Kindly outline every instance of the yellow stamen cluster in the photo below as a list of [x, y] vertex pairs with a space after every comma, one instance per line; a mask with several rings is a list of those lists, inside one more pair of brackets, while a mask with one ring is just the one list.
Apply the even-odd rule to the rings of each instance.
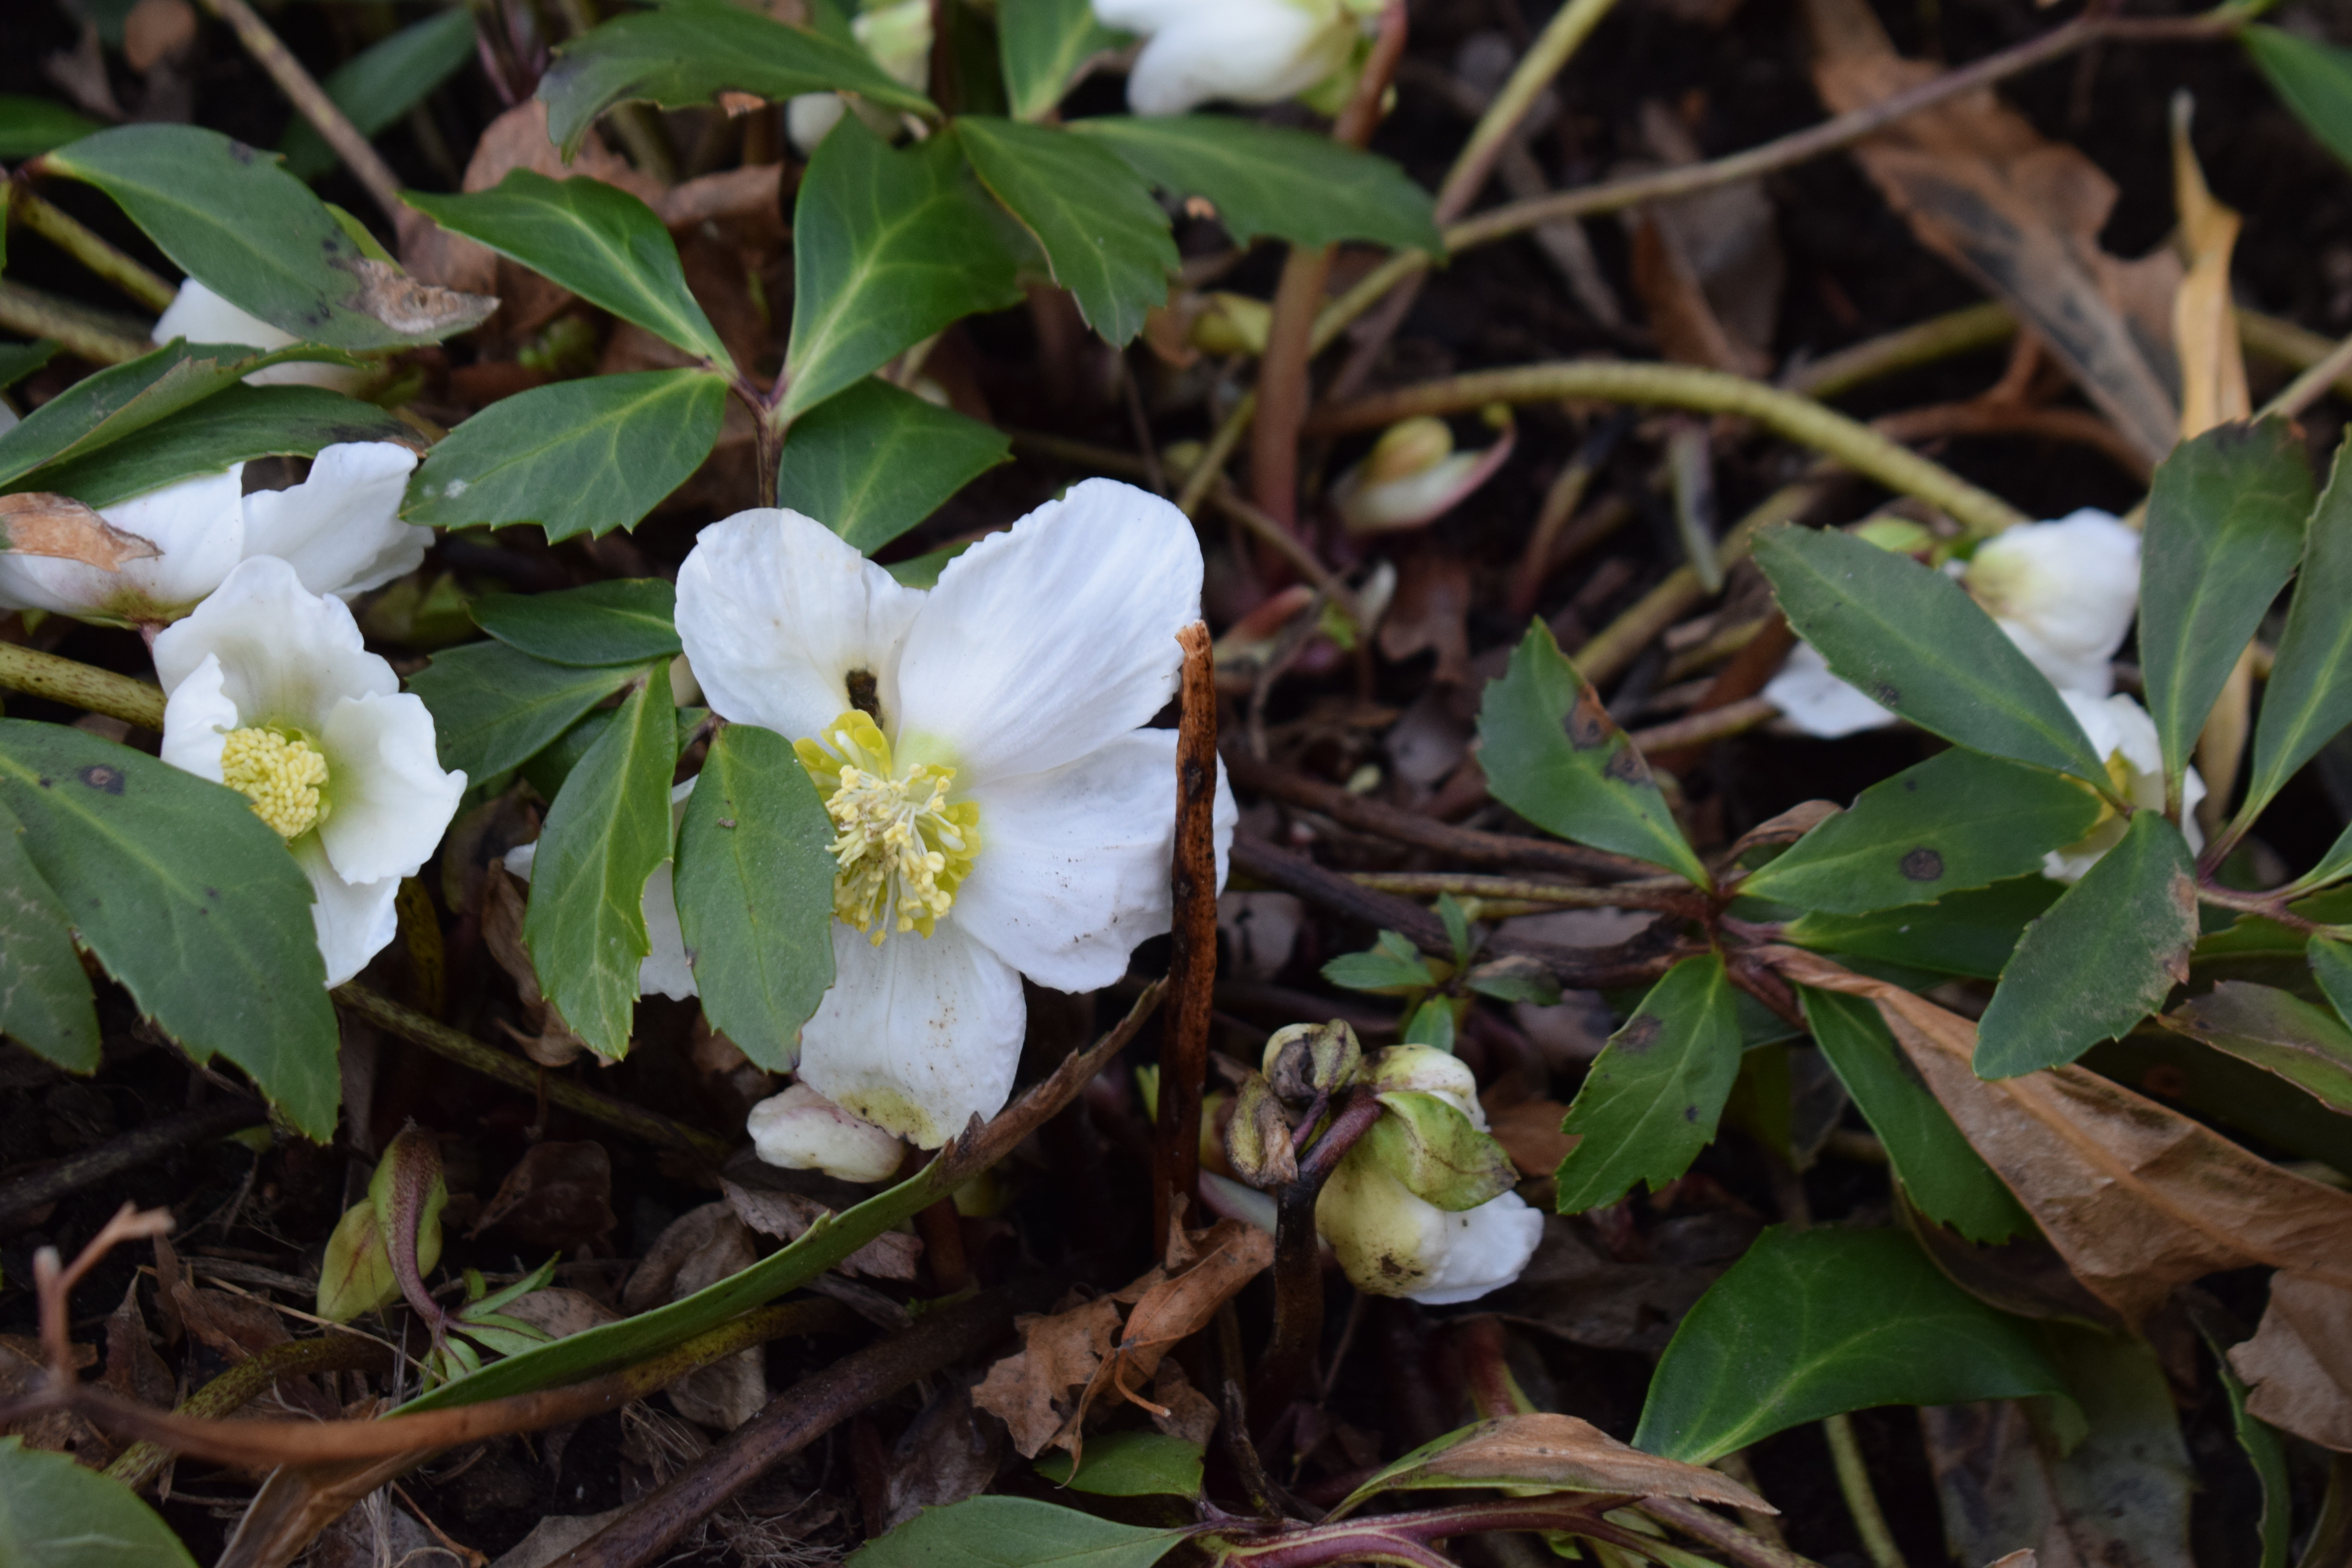
[[897, 775], [889, 742], [869, 714], [853, 710], [836, 719], [820, 738], [796, 741], [796, 752], [824, 800], [838, 835], [831, 847], [838, 867], [834, 895], [836, 916], [880, 945], [892, 930], [931, 935], [937, 920], [950, 912], [957, 886], [969, 874], [979, 848], [977, 804], [948, 801], [955, 769], [917, 763]]
[[265, 728], [240, 728], [226, 736], [222, 757], [224, 783], [249, 797], [257, 815], [285, 839], [291, 841], [316, 826], [327, 812], [320, 794], [330, 773], [325, 757], [306, 740]]

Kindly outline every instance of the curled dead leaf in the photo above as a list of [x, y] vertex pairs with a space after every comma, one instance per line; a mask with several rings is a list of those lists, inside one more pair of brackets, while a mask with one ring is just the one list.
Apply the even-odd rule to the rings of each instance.
[[119, 571], [126, 562], [159, 557], [161, 551], [144, 537], [113, 527], [97, 510], [69, 497], [44, 492], [22, 492], [0, 497], [0, 551], [79, 562], [110, 572]]
[[2270, 1300], [2253, 1338], [2229, 1350], [2230, 1364], [2249, 1385], [2248, 1412], [2275, 1426], [2338, 1452], [2352, 1452], [2352, 1291], [2298, 1269], [2282, 1269], [2272, 1280]]
[[1328, 1516], [1336, 1520], [1370, 1497], [1391, 1490], [1493, 1486], [1532, 1488], [1638, 1497], [1665, 1497], [1723, 1504], [1768, 1514], [1779, 1511], [1752, 1490], [1720, 1471], [1644, 1453], [1606, 1435], [1583, 1420], [1554, 1413], [1532, 1413], [1481, 1422], [1426, 1444], [1366, 1480]]
[[499, 308], [497, 296], [467, 293], [417, 279], [387, 263], [364, 257], [349, 265], [359, 285], [345, 303], [352, 309], [369, 314], [396, 331], [412, 336], [452, 333], [479, 324]]

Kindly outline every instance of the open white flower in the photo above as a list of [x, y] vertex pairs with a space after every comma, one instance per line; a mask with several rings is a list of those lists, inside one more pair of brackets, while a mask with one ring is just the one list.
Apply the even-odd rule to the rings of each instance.
[[2113, 690], [2112, 660], [2137, 614], [2141, 542], [2139, 532], [2108, 513], [2085, 508], [2059, 520], [2008, 529], [1979, 546], [1961, 581], [2031, 661], [2060, 689], [2103, 699]]
[[[678, 574], [677, 626], [713, 710], [793, 739], [837, 826], [834, 984], [803, 1030], [800, 1079], [845, 1110], [925, 1147], [937, 1147], [1009, 1098], [1026, 1023], [1021, 977], [1066, 992], [1094, 991], [1118, 979], [1135, 945], [1169, 928], [1175, 733], [1142, 728], [1173, 695], [1181, 658], [1175, 634], [1198, 616], [1202, 560], [1191, 525], [1171, 504], [1125, 484], [1090, 479], [951, 562], [930, 592], [905, 588], [818, 522], [785, 510], [748, 510], [705, 529]], [[1220, 775], [1216, 814], [1220, 876], [1236, 813]]]
[[[699, 994], [685, 944], [676, 903], [673, 858], [664, 859], [648, 877], [640, 900], [650, 944], [649, 952], [639, 965], [639, 992], [657, 993], [673, 1000], [686, 1000]], [[538, 845], [536, 841], [510, 848], [502, 858], [506, 870], [528, 882], [531, 878]], [[689, 779], [671, 790], [671, 830], [673, 846], [696, 780]]]
[[312, 914], [331, 986], [352, 978], [396, 933], [395, 899], [401, 878], [416, 874], [440, 839], [465, 789], [466, 776], [439, 767], [433, 717], [417, 696], [401, 693], [391, 665], [366, 650], [352, 612], [339, 598], [308, 592], [287, 562], [260, 556], [236, 566], [193, 614], [156, 637], [153, 656], [167, 699], [161, 756], [169, 763], [247, 794], [258, 816], [283, 837], [313, 887]]
[[304, 590], [348, 598], [404, 574], [421, 564], [433, 531], [400, 521], [398, 512], [416, 456], [394, 442], [331, 445], [319, 453], [305, 481], [284, 489], [242, 493], [242, 463], [220, 473], [193, 478], [100, 510], [107, 522], [152, 542], [160, 553], [110, 572], [78, 562], [0, 552], [0, 608], [36, 609], [93, 620], [129, 624], [170, 622], [188, 614], [248, 558], [276, 557], [291, 567]]
[[[176, 338], [191, 342], [242, 345], [267, 351], [289, 346], [300, 340], [236, 306], [192, 277], [184, 281], [152, 331], [152, 342], [164, 344]], [[310, 384], [352, 395], [365, 387], [377, 374], [372, 370], [317, 363], [293, 362], [267, 367], [243, 378], [250, 384]]]
[[[2060, 693], [2102, 759], [2116, 789], [2136, 806], [2161, 810], [2166, 803], [2160, 739], [2151, 718], [2130, 696], [2088, 697], [2074, 690]], [[2128, 823], [2121, 814], [2109, 814], [2077, 843], [2044, 855], [2044, 875], [2060, 881], [2075, 882], [2124, 837]], [[2193, 813], [2208, 789], [2194, 767], [2187, 770], [2183, 785], [2182, 830], [2192, 854], [2202, 849], [2204, 840]]]
[[1094, 0], [1095, 14], [1104, 25], [1149, 37], [1129, 72], [1127, 99], [1135, 113], [1150, 116], [1181, 114], [1212, 99], [1258, 104], [1277, 101], [1309, 89], [1345, 64], [1363, 24], [1349, 0]]

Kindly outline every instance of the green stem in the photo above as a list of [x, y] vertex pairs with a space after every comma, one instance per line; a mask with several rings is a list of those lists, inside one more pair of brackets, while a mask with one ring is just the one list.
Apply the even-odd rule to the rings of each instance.
[[1908, 1568], [1870, 1482], [1867, 1468], [1848, 1414], [1837, 1414], [1825, 1418], [1822, 1424], [1830, 1447], [1839, 1485], [1865, 1552], [1874, 1568]]
[[0, 279], [0, 326], [30, 337], [54, 340], [78, 357], [98, 364], [121, 363], [151, 352], [147, 326], [124, 316], [79, 304], [6, 279]]
[[1780, 384], [1789, 391], [1824, 400], [1885, 375], [2005, 342], [2015, 335], [2019, 326], [2013, 313], [2000, 301], [1989, 301], [1928, 319], [1825, 356], [1785, 375]]
[[162, 731], [165, 702], [162, 690], [145, 682], [18, 645], [0, 643], [0, 686], [111, 717], [158, 732]]
[[1312, 434], [1336, 434], [1381, 427], [1415, 416], [1453, 414], [1494, 404], [1556, 403], [1576, 399], [1666, 406], [1751, 418], [1790, 440], [1812, 447], [1887, 489], [1921, 499], [1948, 513], [1973, 536], [1992, 534], [2028, 520], [2008, 503], [1843, 415], [1802, 395], [1726, 373], [1680, 364], [1595, 361], [1553, 363], [1453, 376], [1326, 410], [1307, 422]]
[[177, 289], [68, 215], [22, 184], [13, 185], [8, 203], [8, 216], [65, 250], [95, 274], [118, 287], [131, 298], [158, 313], [169, 308], [176, 297]]
[[1434, 210], [1437, 222], [1448, 223], [1469, 206], [1483, 187], [1505, 145], [1535, 102], [1576, 50], [1613, 7], [1617, 0], [1568, 0], [1551, 18], [1484, 113], [1436, 194]]

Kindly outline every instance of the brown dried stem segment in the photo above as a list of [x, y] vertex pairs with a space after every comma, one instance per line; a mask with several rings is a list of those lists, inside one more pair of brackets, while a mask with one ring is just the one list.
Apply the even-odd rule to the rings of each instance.
[[1201, 1103], [1206, 1074], [1216, 962], [1216, 883], [1213, 817], [1218, 777], [1217, 709], [1212, 639], [1205, 623], [1195, 622], [1177, 634], [1182, 648], [1171, 890], [1172, 912], [1169, 986], [1173, 999], [1162, 1032], [1154, 1183], [1154, 1247], [1164, 1255], [1170, 1236], [1197, 1202]]
[[1261, 1429], [1271, 1426], [1289, 1406], [1311, 1368], [1320, 1341], [1324, 1304], [1316, 1211], [1319, 1193], [1339, 1163], [1377, 1120], [1381, 1109], [1374, 1095], [1351, 1089], [1320, 1138], [1297, 1161], [1297, 1175], [1276, 1193], [1277, 1220], [1274, 1268], [1275, 1303], [1272, 1332], [1252, 1380], [1248, 1405]]
[[233, 27], [242, 44], [366, 189], [395, 231], [414, 217], [399, 198], [402, 183], [386, 162], [246, 0], [204, 0], [205, 6]]
[[[181, 1402], [173, 1412], [180, 1416], [208, 1419], [224, 1419], [286, 1378], [333, 1372], [374, 1372], [387, 1369], [393, 1362], [392, 1347], [352, 1331], [280, 1343], [236, 1363]], [[169, 1447], [141, 1440], [121, 1453], [103, 1473], [137, 1491], [151, 1483], [173, 1457]]]
[[239, 1129], [266, 1123], [268, 1112], [257, 1102], [239, 1098], [226, 1098], [147, 1122], [96, 1148], [0, 1184], [0, 1226], [27, 1221], [43, 1205], [158, 1159], [184, 1146], [222, 1137]]

